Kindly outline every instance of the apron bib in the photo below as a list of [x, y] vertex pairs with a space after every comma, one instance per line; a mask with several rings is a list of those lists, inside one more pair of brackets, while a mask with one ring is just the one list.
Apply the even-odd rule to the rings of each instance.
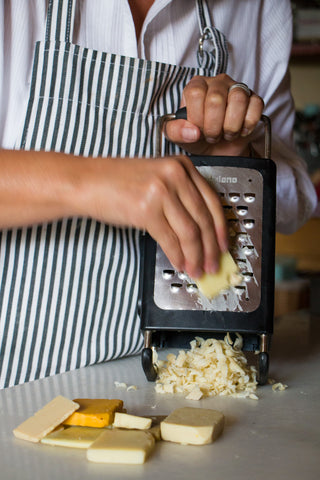
[[[139, 274], [139, 231], [129, 228], [117, 228], [84, 218], [67, 218], [56, 222], [0, 232], [0, 388], [6, 387], [92, 364], [136, 353], [141, 349], [143, 343], [137, 309]], [[222, 34], [210, 25], [209, 11], [205, 1], [196, 0], [201, 39], [198, 55], [198, 68], [179, 67], [162, 63], [97, 51], [72, 44], [75, 0], [49, 0], [47, 16], [45, 40], [36, 42], [29, 100], [25, 119], [16, 145], [17, 149], [55, 151], [84, 156], [153, 157], [155, 148], [156, 122], [159, 115], [178, 110], [183, 88], [194, 75], [215, 75], [225, 71], [227, 59], [226, 42]], [[167, 152], [178, 152], [176, 145], [165, 146]]]

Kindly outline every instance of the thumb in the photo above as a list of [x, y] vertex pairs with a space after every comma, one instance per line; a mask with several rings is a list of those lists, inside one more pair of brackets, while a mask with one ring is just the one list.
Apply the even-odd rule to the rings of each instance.
[[177, 144], [194, 143], [200, 139], [201, 133], [199, 128], [190, 122], [186, 120], [179, 119], [177, 120], [171, 120], [167, 122], [165, 126], [164, 133], [167, 139], [172, 142]]

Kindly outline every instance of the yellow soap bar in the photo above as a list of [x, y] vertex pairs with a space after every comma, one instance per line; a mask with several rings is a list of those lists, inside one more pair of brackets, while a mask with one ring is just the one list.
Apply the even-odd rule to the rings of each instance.
[[80, 407], [77, 412], [75, 412], [63, 423], [67, 425], [97, 427], [101, 428], [112, 424], [114, 420], [114, 414], [118, 411], [122, 411], [123, 407], [123, 401], [118, 399], [77, 399], [73, 401], [78, 403]]
[[68, 399], [62, 396], [57, 396], [31, 417], [18, 426], [13, 432], [16, 437], [25, 440], [32, 442], [39, 442], [44, 437], [51, 432], [75, 411], [79, 406], [79, 404]]
[[211, 443], [222, 433], [224, 426], [224, 415], [220, 412], [215, 410], [190, 407], [182, 407], [172, 412], [161, 424], [161, 436], [162, 440], [183, 444], [203, 445]]
[[52, 432], [41, 440], [41, 443], [54, 446], [58, 446], [76, 448], [81, 448], [86, 449], [103, 433], [103, 429], [99, 428], [91, 427], [74, 426], [70, 426], [63, 429]]
[[116, 412], [114, 418], [113, 426], [116, 427], [130, 429], [138, 429], [142, 430], [151, 428], [152, 420], [151, 418], [141, 417], [134, 415], [123, 413]]
[[99, 438], [91, 445], [87, 451], [87, 459], [93, 462], [119, 464], [143, 464], [151, 453], [155, 445], [155, 440], [153, 436], [147, 432], [136, 430], [121, 430], [116, 429], [112, 430], [105, 430]]
[[201, 293], [203, 293], [208, 299], [212, 299], [218, 295], [221, 291], [226, 289], [233, 285], [241, 283], [241, 277], [239, 273], [239, 269], [237, 265], [231, 256], [230, 252], [225, 252], [221, 254], [220, 262], [220, 266], [219, 271], [213, 274], [209, 274], [205, 273], [201, 278], [195, 281]]

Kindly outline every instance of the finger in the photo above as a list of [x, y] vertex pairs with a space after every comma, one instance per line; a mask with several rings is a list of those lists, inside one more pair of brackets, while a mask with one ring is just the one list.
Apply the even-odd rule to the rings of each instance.
[[[208, 272], [216, 272], [218, 263], [220, 250], [222, 253], [228, 249], [228, 235], [225, 217], [222, 205], [219, 197], [214, 189], [192, 164], [189, 159], [185, 158], [181, 161], [183, 161], [188, 172], [197, 190], [201, 195], [201, 199], [205, 204], [210, 217], [206, 217], [201, 224], [202, 228], [202, 234], [204, 249], [204, 269]], [[198, 213], [193, 214], [198, 216]]]
[[183, 94], [184, 103], [187, 108], [188, 121], [197, 126], [202, 130], [204, 125], [204, 109], [208, 86], [206, 79], [204, 77], [196, 76], [191, 79], [184, 89]]
[[228, 99], [223, 128], [224, 134], [224, 139], [228, 141], [232, 141], [236, 139], [242, 131], [244, 124], [248, 108], [250, 102], [250, 98], [244, 90], [240, 88], [235, 88], [228, 92]]
[[186, 271], [191, 278], [198, 278], [202, 276], [204, 269], [204, 252], [201, 234], [198, 224], [194, 220], [181, 203], [177, 201], [174, 203], [168, 203], [165, 207], [165, 213], [168, 223], [174, 232], [178, 239], [183, 256], [183, 267], [181, 271]]
[[228, 77], [224, 77], [218, 80], [210, 82], [210, 83], [205, 101], [204, 114], [204, 122], [203, 133], [208, 143], [216, 143], [220, 140], [223, 130], [228, 94], [228, 89], [232, 80]]
[[[220, 249], [218, 244], [215, 226], [215, 221], [213, 215], [209, 209], [206, 201], [202, 194], [198, 189], [191, 177], [178, 192], [180, 201], [191, 217], [196, 226], [196, 230], [193, 231], [194, 226], [191, 222], [189, 225], [191, 233], [187, 231], [182, 235], [187, 235], [191, 241], [191, 245], [184, 241], [184, 236], [182, 239], [182, 249], [185, 255], [186, 261], [186, 268], [193, 271], [197, 266], [201, 268], [198, 272], [199, 276], [204, 271], [212, 273], [217, 271], [219, 266]], [[194, 247], [202, 250], [196, 255], [190, 250]], [[196, 234], [196, 239], [192, 238], [193, 234]], [[214, 216], [218, 210], [215, 207]], [[212, 190], [210, 194], [216, 196]]]
[[241, 136], [246, 136], [251, 134], [260, 120], [264, 107], [264, 103], [261, 97], [255, 94], [251, 95], [249, 103], [245, 117], [243, 127], [241, 132]]
[[212, 218], [208, 209], [200, 193], [194, 184], [182, 162], [167, 164], [170, 169], [166, 174], [169, 181], [168, 195], [163, 195], [163, 211], [167, 221], [177, 237], [184, 257], [185, 269], [190, 276], [194, 278], [200, 277], [204, 270], [205, 247], [203, 239], [208, 237], [211, 240], [215, 241], [215, 233]]
[[165, 216], [162, 213], [161, 215], [153, 217], [153, 221], [146, 229], [151, 236], [161, 247], [163, 251], [173, 266], [177, 271], [185, 271], [185, 260], [183, 252], [181, 248], [179, 240], [173, 229], [172, 229]]

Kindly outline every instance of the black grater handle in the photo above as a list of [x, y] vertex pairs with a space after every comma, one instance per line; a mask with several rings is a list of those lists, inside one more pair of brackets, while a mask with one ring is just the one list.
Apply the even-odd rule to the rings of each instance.
[[187, 111], [186, 107], [181, 107], [183, 108], [179, 108], [176, 112], [175, 115], [175, 119], [180, 119], [187, 120]]

